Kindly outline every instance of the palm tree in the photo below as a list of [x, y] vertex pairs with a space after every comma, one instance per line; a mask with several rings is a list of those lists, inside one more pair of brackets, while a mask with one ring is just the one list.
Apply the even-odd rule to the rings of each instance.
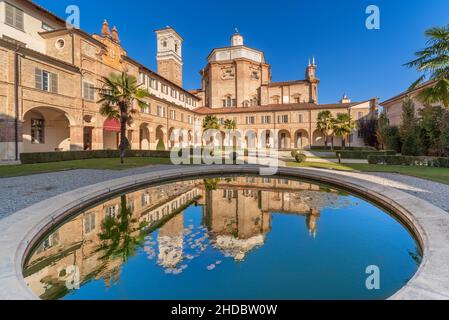
[[224, 129], [228, 130], [233, 131], [237, 129], [237, 125], [235, 120], [232, 120], [228, 119], [224, 121]]
[[205, 117], [205, 118], [203, 121], [203, 129], [204, 131], [211, 130], [219, 130], [220, 128], [219, 122], [217, 117], [215, 116], [209, 115]]
[[151, 95], [145, 90], [140, 88], [135, 77], [124, 72], [120, 75], [112, 74], [108, 77], [103, 77], [101, 81], [103, 85], [102, 87], [98, 89], [100, 97], [99, 103], [101, 103], [100, 113], [110, 119], [116, 119], [120, 121], [120, 147], [119, 145], [121, 163], [123, 164], [126, 150], [129, 146], [129, 143], [126, 134], [127, 125], [131, 124], [133, 120], [133, 114], [137, 113], [134, 107], [134, 102], [136, 101], [141, 109], [149, 105], [143, 100]]
[[334, 127], [334, 132], [336, 136], [341, 137], [342, 141], [342, 146], [344, 150], [346, 146], [346, 141], [349, 135], [354, 131], [356, 127], [356, 123], [355, 121], [351, 119], [350, 115], [347, 113], [340, 113], [335, 120]]
[[121, 195], [121, 203], [120, 212], [117, 217], [107, 216], [102, 223], [102, 232], [98, 235], [101, 242], [95, 251], [102, 253], [101, 259], [105, 262], [121, 259], [122, 262], [126, 262], [137, 253], [137, 249], [144, 243], [145, 234], [141, 225], [138, 225], [138, 221], [132, 217], [132, 212], [127, 205], [126, 195]]
[[422, 75], [408, 90], [412, 90], [431, 82], [432, 86], [425, 86], [416, 97], [424, 104], [431, 105], [435, 103], [441, 103], [447, 108], [449, 108], [449, 25], [444, 27], [437, 27], [429, 29], [425, 33], [428, 47], [415, 53], [416, 59], [406, 64], [407, 67], [414, 68], [418, 70]]
[[[224, 122], [223, 128], [227, 131], [231, 133], [232, 131], [232, 133], [237, 129], [237, 125], [235, 120], [226, 119]], [[228, 145], [231, 143], [230, 140], [232, 137], [234, 140], [234, 136], [232, 135], [228, 135], [228, 140], [230, 141], [227, 141]], [[233, 141], [233, 146], [235, 150], [236, 148], [236, 141]]]
[[[323, 111], [318, 114], [317, 123], [317, 127], [320, 132], [324, 134], [325, 140], [325, 144], [326, 148], [328, 146], [329, 138], [333, 136], [334, 132], [334, 129], [335, 119], [330, 111]], [[333, 138], [332, 140], [332, 150], [333, 148]]]
[[[205, 118], [203, 121], [203, 131], [205, 132], [209, 130], [219, 130], [220, 128], [219, 122], [217, 117], [215, 116], [209, 115], [205, 117]], [[211, 143], [213, 141], [207, 141], [207, 144]]]

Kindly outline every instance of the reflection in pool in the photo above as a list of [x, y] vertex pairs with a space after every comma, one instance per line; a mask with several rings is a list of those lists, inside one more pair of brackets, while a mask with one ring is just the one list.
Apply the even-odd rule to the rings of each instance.
[[[91, 208], [66, 222], [37, 246], [27, 260], [23, 275], [27, 284], [42, 299], [291, 299], [385, 299], [395, 293], [412, 278], [421, 261], [420, 249], [412, 236], [398, 221], [369, 202], [331, 188], [293, 180], [278, 179], [245, 176], [178, 182], [131, 192]], [[366, 286], [366, 268], [372, 265], [380, 267], [380, 290], [368, 290]]]

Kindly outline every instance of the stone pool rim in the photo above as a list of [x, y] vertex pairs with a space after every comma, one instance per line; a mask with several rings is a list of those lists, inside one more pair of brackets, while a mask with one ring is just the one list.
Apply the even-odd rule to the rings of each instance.
[[[156, 183], [164, 183], [176, 180], [202, 177], [210, 175], [259, 174], [261, 166], [251, 165], [221, 165], [203, 166], [178, 166], [108, 181], [74, 190], [43, 201], [0, 220], [0, 286], [4, 289], [0, 293], [0, 300], [40, 300], [27, 286], [22, 273], [25, 260], [39, 239], [51, 228], [59, 224], [81, 209], [117, 194]], [[449, 215], [443, 210], [429, 203], [391, 187], [349, 176], [340, 172], [306, 168], [292, 168], [280, 167], [277, 176], [285, 178], [301, 179], [346, 190], [373, 202], [394, 215], [409, 229], [423, 251], [423, 260], [416, 274], [405, 286], [390, 298], [391, 300], [449, 299]]]

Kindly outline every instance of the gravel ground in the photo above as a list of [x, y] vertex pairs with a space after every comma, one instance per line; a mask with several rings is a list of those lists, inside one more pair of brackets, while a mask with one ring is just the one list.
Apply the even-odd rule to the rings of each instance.
[[24, 176], [20, 177], [0, 178], [0, 219], [20, 210], [51, 197], [79, 188], [89, 185], [130, 175], [138, 174], [156, 170], [160, 170], [167, 166], [162, 165], [160, 166], [154, 166], [130, 169], [121, 171], [109, 170], [74, 170]]
[[439, 207], [448, 212], [449, 212], [449, 185], [434, 182], [426, 180], [399, 174], [385, 173], [371, 173], [371, 175], [392, 180], [407, 185], [413, 186], [417, 190], [404, 190], [402, 187], [402, 190], [412, 195], [427, 201]]
[[[103, 170], [76, 170], [9, 178], [0, 178], [0, 219], [36, 203], [59, 194], [85, 186], [125, 176], [148, 172], [148, 171], [161, 170], [171, 166], [152, 166], [121, 171]], [[366, 179], [397, 188], [410, 194], [425, 200], [449, 212], [449, 185], [441, 184], [421, 179], [396, 174], [384, 173], [361, 174], [359, 173], [347, 173], [362, 179]]]

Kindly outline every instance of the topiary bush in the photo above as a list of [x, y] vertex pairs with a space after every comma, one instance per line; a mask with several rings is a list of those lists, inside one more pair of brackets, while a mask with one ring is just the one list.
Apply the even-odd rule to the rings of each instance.
[[306, 161], [307, 157], [307, 156], [301, 153], [297, 153], [295, 156], [295, 159], [297, 163], [302, 163]]
[[296, 158], [296, 155], [300, 153], [300, 151], [298, 150], [294, 150], [290, 152], [292, 153], [291, 154], [292, 158]]

